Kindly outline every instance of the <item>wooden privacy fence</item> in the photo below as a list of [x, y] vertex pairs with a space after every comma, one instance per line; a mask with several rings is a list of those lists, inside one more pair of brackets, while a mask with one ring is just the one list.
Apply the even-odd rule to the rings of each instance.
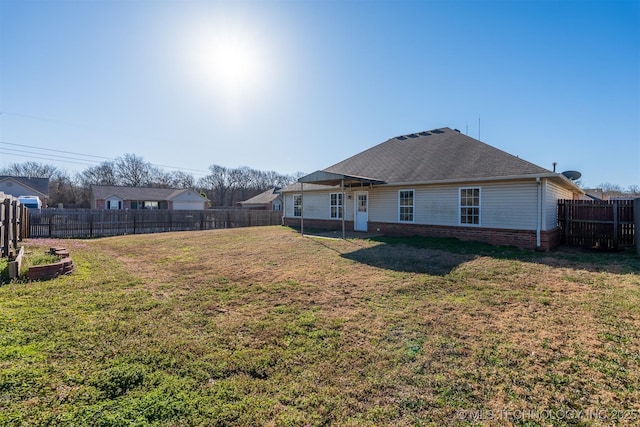
[[18, 199], [14, 197], [5, 195], [0, 192], [0, 247], [1, 257], [6, 257], [17, 251], [18, 242], [28, 237], [28, 229], [29, 219], [28, 208], [20, 203]]
[[634, 204], [633, 200], [590, 201], [586, 200], [558, 200], [558, 219], [562, 234], [562, 243], [573, 246], [603, 249], [618, 249], [624, 247], [635, 246]]
[[282, 212], [277, 211], [235, 210], [102, 210], [80, 209], [44, 209], [30, 213], [30, 237], [83, 238], [101, 237], [130, 234], [143, 234], [176, 231], [188, 231], [257, 226], [280, 225]]

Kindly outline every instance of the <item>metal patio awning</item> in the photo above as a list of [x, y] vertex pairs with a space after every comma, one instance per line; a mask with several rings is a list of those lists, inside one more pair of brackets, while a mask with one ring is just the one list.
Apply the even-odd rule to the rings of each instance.
[[337, 173], [319, 170], [308, 175], [302, 177], [298, 179], [298, 182], [323, 185], [352, 185], [354, 184], [363, 185], [384, 184], [384, 181], [377, 179]]
[[[376, 179], [336, 173], [319, 170], [303, 177], [299, 178], [298, 181], [300, 183], [302, 196], [304, 201], [304, 183], [311, 184], [333, 186], [339, 185], [341, 190], [343, 203], [342, 206], [343, 211], [342, 218], [342, 238], [345, 239], [345, 217], [346, 211], [344, 202], [345, 198], [345, 185], [358, 185], [362, 186], [367, 185], [384, 184], [384, 181]], [[301, 235], [304, 235], [304, 204], [303, 206], [300, 219], [301, 229]]]

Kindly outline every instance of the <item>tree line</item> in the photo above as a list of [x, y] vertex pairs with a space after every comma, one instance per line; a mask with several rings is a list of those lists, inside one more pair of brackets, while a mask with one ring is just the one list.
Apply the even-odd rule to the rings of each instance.
[[0, 175], [49, 178], [49, 207], [55, 207], [60, 204], [69, 208], [90, 208], [90, 185], [104, 185], [165, 188], [188, 188], [199, 192], [210, 200], [213, 207], [225, 207], [234, 206], [237, 202], [246, 200], [273, 187], [283, 187], [294, 182], [304, 174], [285, 175], [272, 171], [261, 171], [246, 167], [230, 168], [214, 164], [209, 166], [207, 175], [197, 179], [192, 174], [181, 171], [166, 171], [133, 154], [126, 154], [111, 161], [106, 161], [98, 165], [90, 167], [72, 176], [65, 171], [52, 165], [31, 161], [11, 164], [0, 170]]

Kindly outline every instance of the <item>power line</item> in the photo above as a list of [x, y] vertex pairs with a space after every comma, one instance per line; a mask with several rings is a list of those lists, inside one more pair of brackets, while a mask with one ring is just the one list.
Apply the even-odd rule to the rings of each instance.
[[12, 143], [4, 141], [0, 141], [0, 144], [16, 146], [48, 151], [57, 152], [68, 154], [78, 155], [86, 157], [91, 157], [109, 160], [114, 160], [114, 159], [106, 157], [79, 153], [66, 151], [47, 148], [21, 144]]
[[[5, 141], [0, 141], [0, 144], [34, 149], [39, 150], [69, 154], [86, 157], [91, 157], [108, 161], [116, 161], [116, 159], [107, 157], [61, 150], [54, 149], [30, 145], [13, 143]], [[199, 170], [200, 169], [184, 168], [175, 166], [154, 164], [150, 163], [154, 167], [175, 169], [181, 171], [188, 171], [197, 172], [205, 174], [209, 174], [209, 171]], [[51, 156], [65, 159], [68, 157], [53, 154], [26, 152], [26, 153]], [[89, 159], [69, 158], [73, 160], [78, 160], [95, 163], [102, 163], [98, 161]], [[49, 158], [26, 156], [24, 157], [36, 158], [44, 160], [50, 160]], [[68, 161], [68, 163], [83, 164], [90, 166], [90, 164]], [[5, 150], [22, 151], [9, 148], [1, 148]], [[4, 153], [8, 155], [12, 153]]]
[[[51, 161], [51, 159], [47, 157], [43, 157], [30, 155], [18, 155], [22, 158], [38, 159], [42, 160]], [[78, 164], [82, 165], [87, 166], [93, 166], [86, 163], [77, 162], [69, 160], [65, 160], [61, 162], [68, 163]], [[6, 152], [1, 149], [0, 150], [0, 154], [12, 155], [13, 156], [19, 156], [16, 154]]]

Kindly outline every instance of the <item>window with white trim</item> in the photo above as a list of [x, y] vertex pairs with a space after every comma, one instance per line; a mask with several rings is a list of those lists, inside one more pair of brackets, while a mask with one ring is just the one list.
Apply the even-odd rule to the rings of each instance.
[[460, 225], [480, 225], [480, 198], [481, 192], [480, 188], [460, 188], [459, 200], [460, 208]]
[[293, 195], [293, 216], [296, 217], [301, 217], [302, 215], [302, 195], [300, 194], [297, 194]]
[[398, 193], [399, 213], [399, 217], [398, 215], [399, 222], [414, 222], [414, 190], [400, 190]]
[[330, 193], [330, 217], [334, 219], [341, 219], [343, 215], [343, 193]]

